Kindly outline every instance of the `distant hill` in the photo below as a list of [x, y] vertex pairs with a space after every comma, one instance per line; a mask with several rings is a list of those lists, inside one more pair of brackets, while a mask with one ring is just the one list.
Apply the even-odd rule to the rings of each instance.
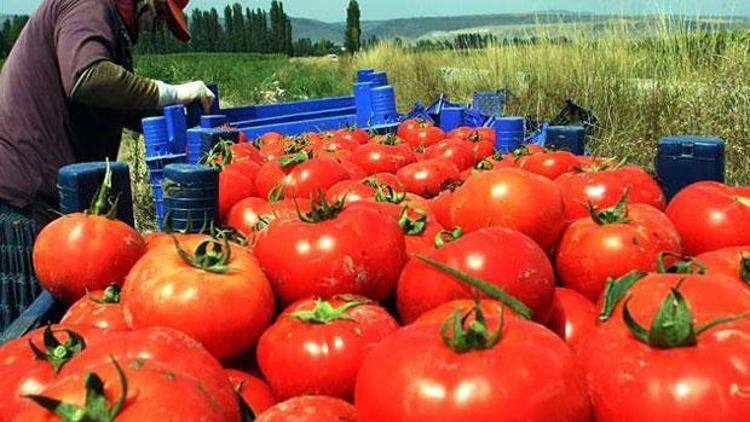
[[[461, 33], [490, 33], [500, 37], [522, 35], [534, 29], [552, 28], [552, 32], [561, 28], [573, 26], [580, 29], [596, 31], [604, 28], [608, 22], [627, 20], [637, 23], [637, 27], [646, 31], [650, 28], [658, 28], [665, 20], [660, 16], [633, 16], [627, 17], [578, 13], [560, 10], [532, 13], [479, 15], [447, 17], [423, 17], [362, 22], [363, 36], [366, 39], [374, 35], [381, 39], [398, 37], [408, 41], [415, 41], [421, 39], [445, 39], [454, 37]], [[293, 38], [310, 38], [314, 40], [327, 39], [339, 42], [343, 40], [345, 26], [344, 22], [328, 23], [310, 19], [292, 18]], [[682, 22], [699, 22], [703, 25], [717, 25], [722, 29], [750, 29], [750, 19], [742, 17], [683, 18]]]

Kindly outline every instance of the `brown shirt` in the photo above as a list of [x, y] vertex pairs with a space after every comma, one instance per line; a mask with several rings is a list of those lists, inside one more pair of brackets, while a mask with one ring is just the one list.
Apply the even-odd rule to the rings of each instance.
[[98, 161], [116, 156], [126, 116], [125, 112], [95, 107], [71, 100], [71, 95], [82, 72], [95, 63], [108, 60], [132, 71], [131, 43], [114, 5], [114, 0], [45, 0], [31, 17], [6, 62], [0, 74], [0, 200], [17, 207], [24, 207], [30, 204], [57, 207], [56, 178], [58, 169], [62, 166], [77, 161]]

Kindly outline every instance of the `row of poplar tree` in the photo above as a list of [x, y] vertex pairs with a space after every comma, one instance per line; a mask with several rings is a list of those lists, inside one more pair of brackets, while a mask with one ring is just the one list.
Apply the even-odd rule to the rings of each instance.
[[3, 58], [7, 56], [9, 52], [29, 18], [28, 16], [22, 16], [14, 16], [5, 20], [0, 27], [0, 58]]

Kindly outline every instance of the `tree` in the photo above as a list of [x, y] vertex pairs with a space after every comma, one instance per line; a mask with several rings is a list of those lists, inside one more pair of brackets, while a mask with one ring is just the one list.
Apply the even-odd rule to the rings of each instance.
[[361, 46], [361, 39], [360, 14], [359, 6], [357, 0], [350, 0], [347, 10], [347, 16], [345, 38], [345, 49], [352, 54], [360, 50]]
[[6, 40], [4, 28], [0, 28], [0, 58], [2, 58], [6, 57], [9, 49], [8, 48], [7, 42]]
[[234, 33], [232, 37], [232, 50], [236, 52], [246, 51], [245, 44], [245, 23], [242, 5], [236, 2], [232, 7], [232, 17]]

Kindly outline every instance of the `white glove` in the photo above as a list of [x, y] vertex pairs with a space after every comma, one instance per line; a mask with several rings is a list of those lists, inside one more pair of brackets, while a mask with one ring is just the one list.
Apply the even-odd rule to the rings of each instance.
[[215, 99], [213, 92], [201, 81], [191, 82], [179, 85], [173, 85], [167, 84], [161, 81], [156, 81], [159, 91], [159, 106], [162, 107], [179, 104], [189, 105], [194, 102], [199, 101], [203, 109], [204, 113], [209, 113], [212, 104]]

